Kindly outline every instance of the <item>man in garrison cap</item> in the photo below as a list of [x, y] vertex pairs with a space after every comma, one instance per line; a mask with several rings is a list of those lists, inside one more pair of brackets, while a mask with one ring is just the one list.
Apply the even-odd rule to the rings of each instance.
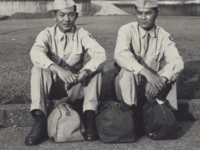
[[[81, 27], [76, 26], [75, 22], [78, 17], [77, 8], [75, 4], [72, 0], [55, 0], [53, 12], [54, 14], [55, 25], [51, 27], [47, 27], [45, 30], [41, 31], [37, 37], [35, 42], [31, 48], [30, 55], [33, 66], [31, 73], [31, 113], [35, 121], [30, 132], [26, 137], [25, 144], [30, 145], [40, 144], [47, 134], [47, 125], [48, 107], [52, 100], [59, 99], [68, 96], [71, 102], [76, 104], [75, 101], [84, 98], [83, 105], [83, 120], [86, 129], [84, 135], [86, 140], [90, 141], [98, 139], [95, 124], [95, 116], [99, 99], [101, 87], [103, 65], [106, 60], [106, 56], [104, 48], [94, 39], [90, 33]], [[86, 63], [84, 57], [86, 53], [90, 58]], [[55, 92], [54, 96], [51, 95]]]
[[[157, 26], [155, 22], [158, 15], [158, 4], [157, 0], [136, 0], [135, 6], [137, 22], [132, 22], [122, 26], [119, 30], [114, 55], [116, 61], [115, 65], [118, 71], [118, 73], [115, 79], [115, 87], [117, 99], [122, 100], [127, 104], [137, 109], [140, 104], [140, 100], [138, 94], [144, 96], [145, 99], [150, 100], [156, 100], [162, 103], [162, 100], [167, 99], [170, 103], [173, 108], [177, 110], [177, 101], [176, 80], [178, 76], [183, 69], [184, 65], [182, 58], [180, 55], [170, 34], [161, 27]], [[142, 95], [141, 93], [142, 86], [144, 92]]]

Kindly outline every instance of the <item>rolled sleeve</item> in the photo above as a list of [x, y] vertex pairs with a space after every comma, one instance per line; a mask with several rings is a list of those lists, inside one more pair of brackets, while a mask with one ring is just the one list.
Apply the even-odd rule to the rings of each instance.
[[52, 64], [54, 64], [54, 62], [50, 60], [48, 56], [47, 57], [48, 47], [48, 43], [49, 43], [48, 39], [48, 35], [46, 31], [42, 31], [37, 37], [35, 42], [31, 49], [30, 54], [31, 60], [35, 66], [42, 69], [46, 69]]
[[118, 32], [118, 35], [116, 43], [115, 52], [114, 54], [115, 60], [118, 64], [121, 67], [127, 70], [131, 71], [135, 74], [137, 74], [144, 68], [138, 61], [135, 57], [133, 53], [131, 51], [131, 46], [130, 48], [131, 42], [131, 32], [127, 29], [128, 28], [124, 26], [120, 28]]
[[94, 39], [90, 33], [86, 33], [84, 37], [82, 39], [82, 44], [84, 48], [88, 53], [88, 54], [90, 57], [90, 61], [89, 61], [85, 64], [81, 70], [88, 69], [92, 71], [92, 72], [96, 72], [95, 71], [103, 69], [104, 63], [105, 65], [106, 58], [106, 54], [104, 48]]

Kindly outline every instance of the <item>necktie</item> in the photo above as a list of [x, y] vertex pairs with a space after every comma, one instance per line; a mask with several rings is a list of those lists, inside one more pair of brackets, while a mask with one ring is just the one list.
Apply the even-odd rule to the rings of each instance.
[[67, 36], [68, 35], [64, 34], [63, 47], [64, 52], [65, 51], [67, 44]]
[[66, 57], [66, 53], [67, 39], [67, 35], [64, 34], [62, 41], [62, 43], [61, 43], [63, 47], [62, 54], [62, 58], [60, 62], [60, 65], [63, 66], [64, 66], [64, 64]]
[[144, 38], [144, 55], [146, 55], [149, 45], [149, 42], [150, 36], [149, 32], [147, 32]]

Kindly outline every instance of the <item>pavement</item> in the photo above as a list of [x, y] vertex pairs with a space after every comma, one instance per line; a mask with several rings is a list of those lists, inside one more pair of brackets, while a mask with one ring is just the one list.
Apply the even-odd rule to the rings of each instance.
[[39, 145], [35, 146], [25, 146], [24, 141], [25, 137], [29, 131], [33, 121], [29, 111], [31, 105], [27, 104], [22, 104], [14, 105], [16, 104], [6, 105], [0, 105], [0, 150], [56, 150], [54, 149], [61, 150], [121, 150], [180, 150], [200, 150], [200, 99], [180, 100], [178, 104], [179, 110], [174, 113], [179, 121], [182, 128], [180, 132], [179, 138], [176, 140], [170, 140], [154, 141], [145, 136], [139, 139], [135, 143], [111, 144], [106, 144], [101, 142], [100, 140], [92, 142], [82, 141], [83, 142], [61, 143], [54, 143], [50, 140], [47, 140]]
[[[8, 105], [0, 105], [0, 128], [3, 127], [24, 127], [31, 126], [33, 121], [31, 116], [30, 113], [30, 104], [12, 104]], [[181, 121], [191, 121], [200, 120], [200, 99], [190, 99], [186, 100], [178, 100], [178, 111], [176, 111], [174, 112], [177, 119]]]
[[190, 99], [186, 100], [178, 100], [178, 111], [174, 112], [182, 128], [179, 134], [179, 138], [175, 140], [168, 140], [154, 141], [146, 136], [141, 137], [134, 143], [126, 143], [118, 144], [120, 143], [108, 144], [102, 143], [100, 140], [92, 142], [82, 141], [83, 142], [61, 143], [54, 143], [49, 139], [40, 144], [36, 146], [27, 146], [24, 144], [24, 140], [27, 134], [30, 130], [30, 126], [32, 125], [32, 118], [29, 111], [30, 107], [30, 104], [22, 104], [14, 105], [16, 104], [6, 105], [0, 105], [0, 150], [57, 150], [117, 150], [200, 150], [200, 99]]
[[151, 139], [146, 136], [144, 136], [139, 139], [134, 143], [119, 143], [107, 144], [103, 143], [99, 140], [93, 142], [81, 141], [83, 142], [61, 143], [55, 143], [53, 142], [49, 139], [38, 145], [34, 146], [27, 146], [24, 144], [24, 140], [26, 135], [30, 129], [30, 127], [19, 127], [15, 128], [11, 127], [5, 128], [0, 129], [0, 150], [199, 150], [200, 148], [200, 121], [190, 122], [192, 121], [185, 121], [180, 123], [182, 127], [182, 128], [179, 135], [179, 138], [175, 140], [165, 140], [155, 141]]

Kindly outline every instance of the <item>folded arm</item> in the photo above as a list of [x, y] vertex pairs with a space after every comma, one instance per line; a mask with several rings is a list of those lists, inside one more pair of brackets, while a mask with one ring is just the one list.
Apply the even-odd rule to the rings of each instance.
[[86, 51], [90, 57], [90, 59], [83, 67], [80, 71], [79, 74], [78, 80], [81, 81], [85, 78], [89, 76], [94, 73], [102, 70], [106, 60], [106, 54], [104, 48], [94, 39], [90, 33], [86, 32], [82, 39], [82, 43], [83, 47]]

